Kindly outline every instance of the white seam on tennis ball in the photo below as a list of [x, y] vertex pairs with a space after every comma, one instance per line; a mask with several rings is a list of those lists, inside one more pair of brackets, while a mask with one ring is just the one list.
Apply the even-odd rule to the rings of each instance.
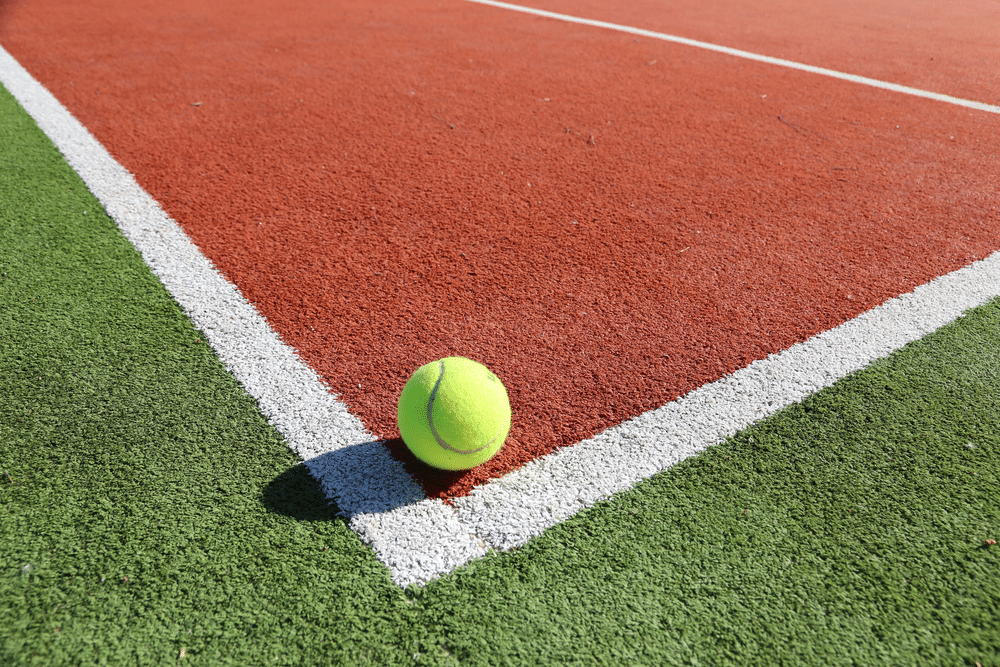
[[475, 449], [462, 450], [454, 447], [439, 435], [434, 424], [432, 411], [434, 402], [439, 388], [444, 378], [445, 368], [444, 359], [438, 361], [440, 364], [440, 370], [439, 375], [428, 399], [427, 416], [429, 425], [432, 433], [439, 446], [449, 451], [462, 455], [468, 455], [477, 453], [482, 451], [494, 444], [503, 431], [503, 429], [491, 440], [484, 445]]
[[447, 450], [458, 452], [450, 447], [439, 435], [434, 424], [432, 412], [435, 398], [441, 383], [444, 377], [445, 367], [443, 360], [439, 360], [438, 363], [440, 366], [438, 377], [428, 399], [427, 406], [427, 418], [429, 427], [435, 439], [439, 446]]

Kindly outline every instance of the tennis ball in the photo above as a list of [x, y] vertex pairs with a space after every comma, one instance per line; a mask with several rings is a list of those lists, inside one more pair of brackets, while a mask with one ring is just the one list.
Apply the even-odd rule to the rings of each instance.
[[480, 465], [495, 455], [504, 443], [511, 425], [511, 410], [506, 389], [500, 380], [484, 365], [463, 357], [448, 357], [427, 364], [417, 369], [404, 386], [398, 402], [397, 421], [403, 441], [415, 456], [430, 466], [447, 470], [464, 470]]

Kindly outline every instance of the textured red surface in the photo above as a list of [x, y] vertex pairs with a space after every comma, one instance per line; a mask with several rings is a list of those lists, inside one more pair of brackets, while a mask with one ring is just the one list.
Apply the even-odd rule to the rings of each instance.
[[[410, 371], [430, 360], [457, 353], [494, 368], [509, 388], [515, 419], [508, 444], [496, 459], [469, 473], [439, 475], [413, 460], [397, 439], [389, 444], [433, 494], [458, 494], [531, 458], [577, 441], [788, 346], [1000, 247], [997, 165], [1000, 117], [676, 45], [461, 2], [408, 0], [384, 6], [368, 2], [174, 2], [36, 0], [11, 10], [0, 32], [2, 44], [80, 118], [376, 434], [394, 438], [395, 401]], [[829, 32], [819, 26], [787, 37], [820, 55], [843, 45], [821, 46]], [[687, 35], [722, 42], [718, 35]]]

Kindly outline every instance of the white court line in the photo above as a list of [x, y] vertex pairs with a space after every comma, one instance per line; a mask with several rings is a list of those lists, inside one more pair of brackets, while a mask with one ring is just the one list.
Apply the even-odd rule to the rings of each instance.
[[424, 497], [420, 488], [296, 354], [233, 285], [227, 282], [180, 228], [67, 110], [0, 46], [0, 81], [39, 124], [190, 318], [204, 334], [230, 372], [258, 402], [263, 414], [280, 431], [364, 541], [371, 545], [398, 585], [427, 582], [489, 551], [514, 547], [604, 498], [624, 490], [798, 401], [951, 321], [964, 311], [1000, 296], [1000, 253], [937, 279], [837, 327], [695, 391], [678, 400], [545, 457], [479, 487], [450, 506]]
[[869, 78], [745, 51], [649, 30], [597, 20], [589, 19], [492, 0], [466, 0], [470, 2], [510, 10], [571, 23], [607, 29], [713, 51], [736, 57], [798, 70], [839, 79], [886, 90], [944, 102], [982, 111], [1000, 114], [1000, 106], [992, 105]]

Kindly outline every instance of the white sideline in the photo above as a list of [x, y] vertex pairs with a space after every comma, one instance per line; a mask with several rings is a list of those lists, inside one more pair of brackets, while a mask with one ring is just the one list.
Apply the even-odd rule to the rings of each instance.
[[[320, 482], [327, 496], [334, 499], [353, 527], [391, 569], [395, 580], [402, 584], [424, 580], [422, 563], [435, 562], [434, 571], [445, 571], [486, 552], [480, 540], [457, 528], [454, 509], [424, 500], [418, 509], [407, 509], [425, 498], [421, 488], [332, 393], [231, 283], [222, 276], [181, 229], [69, 111], [0, 46], [0, 81], [35, 120], [143, 257], [145, 262], [206, 338], [230, 372], [258, 402], [262, 412], [279, 431]], [[415, 510], [412, 527], [429, 526], [425, 534], [402, 543], [395, 527]]]
[[861, 76], [773, 57], [668, 34], [604, 21], [584, 18], [493, 0], [466, 0], [475, 3], [571, 23], [612, 30], [708, 50], [732, 56], [834, 78], [881, 89], [910, 95], [993, 113], [1000, 113], [1000, 106], [950, 96]]
[[511, 549], [607, 496], [620, 492], [834, 382], [951, 321], [964, 311], [1000, 296], [1000, 253], [937, 279], [829, 331], [699, 389], [678, 400], [541, 459], [480, 487], [451, 506], [424, 497], [420, 488], [348, 410], [233, 286], [225, 280], [177, 225], [98, 141], [0, 46], [0, 80], [51, 139], [209, 342], [232, 374], [258, 402], [264, 415], [284, 436], [365, 542], [371, 545], [398, 585], [426, 582], [494, 549]]

